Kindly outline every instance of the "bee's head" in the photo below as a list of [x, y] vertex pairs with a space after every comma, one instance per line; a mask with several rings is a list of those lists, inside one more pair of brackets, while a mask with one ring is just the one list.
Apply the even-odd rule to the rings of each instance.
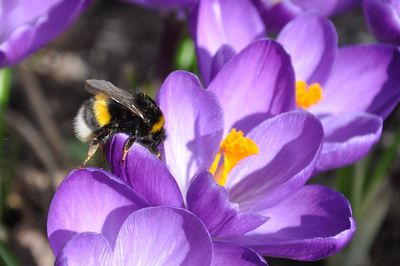
[[151, 133], [145, 138], [141, 139], [140, 142], [141, 143], [149, 149], [152, 153], [157, 154], [159, 153], [159, 150], [160, 146], [162, 143], [166, 138], [166, 134], [164, 128], [162, 128], [158, 131], [153, 133]]
[[160, 130], [156, 132], [151, 134], [151, 137], [153, 142], [157, 147], [166, 139], [166, 135], [165, 130], [166, 129], [162, 128]]
[[158, 153], [158, 149], [161, 143], [165, 140], [166, 136], [164, 126], [165, 120], [164, 122], [164, 117], [160, 109], [157, 105], [154, 100], [144, 93], [141, 93], [136, 95], [135, 99], [135, 103], [138, 108], [144, 113], [145, 122], [148, 126], [149, 131], [147, 136], [141, 140], [142, 144], [148, 147], [152, 152], [156, 154]]

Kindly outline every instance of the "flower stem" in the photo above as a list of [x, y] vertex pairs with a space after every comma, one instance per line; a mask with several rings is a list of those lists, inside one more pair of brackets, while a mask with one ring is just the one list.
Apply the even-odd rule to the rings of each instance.
[[5, 162], [4, 152], [5, 144], [5, 138], [4, 140], [6, 130], [5, 127], [5, 114], [9, 99], [11, 80], [11, 70], [7, 68], [0, 69], [0, 176], [2, 177], [0, 181], [0, 221], [2, 218], [2, 206], [1, 202], [4, 198], [5, 189], [6, 181], [4, 176]]

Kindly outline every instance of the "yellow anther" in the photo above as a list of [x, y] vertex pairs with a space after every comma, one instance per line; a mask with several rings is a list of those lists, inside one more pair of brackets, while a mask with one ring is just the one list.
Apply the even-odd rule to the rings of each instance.
[[[240, 161], [249, 156], [254, 155], [259, 153], [258, 147], [252, 139], [245, 137], [242, 131], [236, 131], [236, 129], [232, 129], [225, 139], [221, 142], [220, 149], [211, 167], [210, 168], [210, 172], [214, 175], [214, 179], [219, 185], [224, 186], [226, 183], [228, 174]], [[220, 161], [223, 154], [223, 161], [221, 164]]]
[[322, 88], [319, 83], [313, 83], [309, 86], [306, 85], [308, 84], [304, 81], [300, 80], [296, 82], [296, 104], [298, 108], [300, 108], [307, 109], [313, 105], [317, 104], [322, 98], [323, 94], [323, 92]]

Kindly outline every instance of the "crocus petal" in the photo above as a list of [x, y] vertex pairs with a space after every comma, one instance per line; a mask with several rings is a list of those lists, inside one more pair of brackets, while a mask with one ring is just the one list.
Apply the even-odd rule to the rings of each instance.
[[271, 40], [261, 40], [253, 43], [248, 46], [224, 66], [211, 83], [208, 89], [216, 94], [224, 110], [225, 126], [225, 136], [233, 126], [246, 132], [264, 120], [269, 116], [293, 109], [295, 108], [294, 83], [294, 74], [290, 59], [280, 44]]
[[353, 7], [360, 4], [361, 0], [326, 0], [322, 1], [318, 0], [286, 0], [282, 1], [270, 0], [255, 0], [257, 6], [267, 26], [268, 30], [271, 30], [277, 33], [290, 21], [297, 16], [305, 12], [309, 12], [310, 11], [318, 13], [324, 16], [328, 16], [340, 13]]
[[209, 83], [213, 77], [211, 71], [212, 62], [214, 57], [220, 49], [226, 49], [223, 47], [228, 47], [232, 49], [237, 53], [249, 44], [256, 39], [265, 35], [265, 30], [264, 25], [255, 7], [250, 0], [201, 0], [198, 4], [191, 15], [191, 29], [193, 37], [195, 41], [198, 57], [200, 70], [205, 84]]
[[213, 247], [214, 255], [212, 261], [212, 266], [222, 266], [226, 265], [235, 266], [241, 266], [262, 265], [267, 265], [264, 259], [258, 254], [252, 250], [244, 247], [239, 246], [234, 244], [217, 241], [213, 241]]
[[348, 114], [343, 114], [328, 116], [321, 118], [324, 129], [325, 138], [322, 150], [318, 159], [317, 166], [318, 170], [322, 171], [342, 167], [355, 162], [363, 157], [380, 138], [382, 129], [382, 119], [378, 116], [366, 113], [350, 113]]
[[113, 251], [110, 245], [106, 239], [100, 234], [93, 233], [89, 232], [85, 232], [76, 235], [69, 240], [65, 246], [58, 255], [56, 260], [55, 265], [60, 266], [75, 266], [82, 265], [89, 266], [102, 265], [107, 266], [112, 265], [113, 261]]
[[254, 213], [240, 213], [237, 204], [231, 203], [227, 192], [224, 187], [222, 187], [215, 183], [211, 174], [207, 172], [202, 172], [193, 179], [187, 194], [187, 205], [188, 209], [199, 217], [205, 225], [212, 236], [221, 238], [222, 237], [241, 235], [258, 227], [264, 223], [267, 219], [264, 217]]
[[289, 51], [295, 71], [296, 79], [306, 81], [310, 83], [317, 82], [323, 85], [329, 76], [330, 71], [333, 65], [338, 45], [338, 39], [334, 25], [329, 20], [322, 16], [315, 13], [309, 13], [300, 16], [288, 23], [276, 39]]
[[183, 209], [176, 209], [164, 207], [153, 207], [140, 210], [131, 215], [127, 220], [122, 227], [117, 240], [115, 248], [116, 262], [120, 265], [193, 265], [195, 266], [210, 265], [213, 253], [211, 240], [207, 231], [198, 218], [189, 212]]
[[389, 1], [379, 0], [364, 0], [363, 5], [365, 18], [369, 29], [373, 34], [380, 42], [391, 43], [396, 45], [400, 45], [400, 2], [396, 0]]
[[137, 196], [127, 185], [111, 174], [100, 169], [91, 168], [80, 170], [74, 170], [65, 178], [55, 194], [51, 203], [48, 216], [47, 229], [50, 245], [56, 255], [59, 251], [72, 236], [78, 233], [87, 231], [101, 233], [104, 235], [112, 246], [119, 230], [126, 217], [136, 210], [147, 206], [143, 199]]
[[296, 5], [289, 1], [283, 1], [261, 0], [255, 0], [255, 4], [259, 11], [261, 16], [263, 19], [269, 32], [271, 31], [277, 33], [290, 21], [298, 15], [304, 11], [300, 7]]
[[262, 213], [272, 218], [266, 223], [241, 239], [236, 240], [242, 244], [252, 248], [257, 252], [266, 256], [281, 257], [299, 260], [318, 260], [334, 254], [347, 244], [352, 237], [355, 230], [355, 224], [352, 214], [349, 202], [341, 194], [323, 186], [312, 185], [303, 187], [295, 192], [289, 197], [275, 206], [264, 211]]
[[124, 134], [116, 134], [106, 147], [106, 152], [107, 158], [111, 165], [113, 173], [120, 176], [135, 192], [138, 195], [147, 201], [151, 205], [157, 205], [177, 207], [183, 207], [183, 200], [178, 186], [174, 178], [170, 173], [165, 164], [155, 156], [147, 149], [136, 143], [133, 144], [128, 153], [124, 162], [121, 162], [125, 143], [127, 142], [128, 136]]
[[337, 14], [347, 10], [361, 3], [361, 0], [327, 0], [323, 1], [315, 0], [290, 0], [294, 3], [302, 8], [306, 11], [315, 11], [325, 16], [329, 16]]
[[2, 27], [0, 30], [0, 67], [11, 65], [16, 63], [43, 46], [56, 37], [70, 26], [79, 15], [91, 1], [89, 0], [55, 0], [51, 1], [5, 1], [0, 6], [6, 10], [4, 13], [0, 11], [1, 23]]
[[286, 197], [304, 185], [313, 173], [316, 160], [322, 145], [323, 137], [323, 131], [322, 126], [319, 120], [308, 112], [300, 111], [291, 111], [267, 120], [251, 131], [247, 136], [256, 142], [259, 149], [259, 154], [246, 158], [237, 165], [228, 176], [228, 182], [227, 186], [231, 200], [239, 204], [241, 210], [256, 210], [272, 205]]
[[325, 87], [322, 101], [318, 104], [310, 108], [310, 112], [322, 114], [326, 113], [336, 114], [356, 111], [373, 113], [383, 117], [387, 117], [400, 100], [400, 51], [397, 47], [386, 45], [359, 45], [355, 46], [350, 46], [339, 49], [333, 69]]
[[[128, 180], [126, 168], [126, 163], [122, 163], [122, 161], [124, 146], [127, 140], [128, 135], [121, 133], [119, 134], [115, 134], [104, 146], [104, 153], [106, 158], [110, 165], [111, 171], [114, 175], [120, 178], [128, 184]], [[127, 152], [130, 153], [132, 149]]]
[[136, 212], [127, 217], [118, 234], [115, 246], [114, 251], [106, 239], [102, 235], [93, 233], [82, 233], [75, 236], [67, 243], [57, 258], [56, 265], [85, 265], [89, 266], [102, 265], [115, 265], [119, 266], [142, 265], [210, 265], [213, 252], [211, 239], [206, 230], [199, 220], [192, 214], [183, 209], [176, 209], [164, 207], [155, 207], [151, 208], [146, 208]]
[[[220, 48], [212, 59], [210, 72], [212, 78], [221, 70], [223, 66], [237, 54], [237, 52], [230, 46], [225, 45]], [[206, 82], [207, 85], [210, 82]]]
[[137, 4], [153, 8], [166, 9], [164, 8], [171, 9], [181, 9], [191, 7], [195, 2], [196, 4], [197, 0], [122, 0], [125, 2]]
[[208, 170], [215, 156], [218, 151], [223, 131], [223, 112], [214, 94], [213, 93], [202, 89], [197, 77], [190, 73], [182, 71], [176, 71], [169, 75], [159, 92], [158, 99], [159, 105], [165, 117], [165, 126], [167, 137], [164, 143], [163, 158], [177, 182], [181, 190], [183, 195], [185, 195], [191, 178], [201, 170]]

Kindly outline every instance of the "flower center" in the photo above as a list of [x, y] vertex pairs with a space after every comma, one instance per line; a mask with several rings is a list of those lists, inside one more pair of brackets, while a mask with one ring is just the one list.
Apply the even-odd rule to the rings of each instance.
[[215, 158], [215, 159], [210, 168], [210, 172], [214, 175], [214, 179], [219, 185], [224, 186], [227, 181], [227, 177], [229, 173], [240, 161], [249, 156], [254, 155], [259, 153], [258, 147], [252, 139], [245, 137], [242, 131], [237, 131], [234, 127], [222, 142], [218, 153]]
[[299, 80], [300, 81], [296, 81], [296, 104], [298, 108], [307, 109], [312, 106], [316, 104], [321, 100], [323, 96], [323, 92], [322, 88], [319, 83], [312, 83], [309, 87], [305, 81]]

